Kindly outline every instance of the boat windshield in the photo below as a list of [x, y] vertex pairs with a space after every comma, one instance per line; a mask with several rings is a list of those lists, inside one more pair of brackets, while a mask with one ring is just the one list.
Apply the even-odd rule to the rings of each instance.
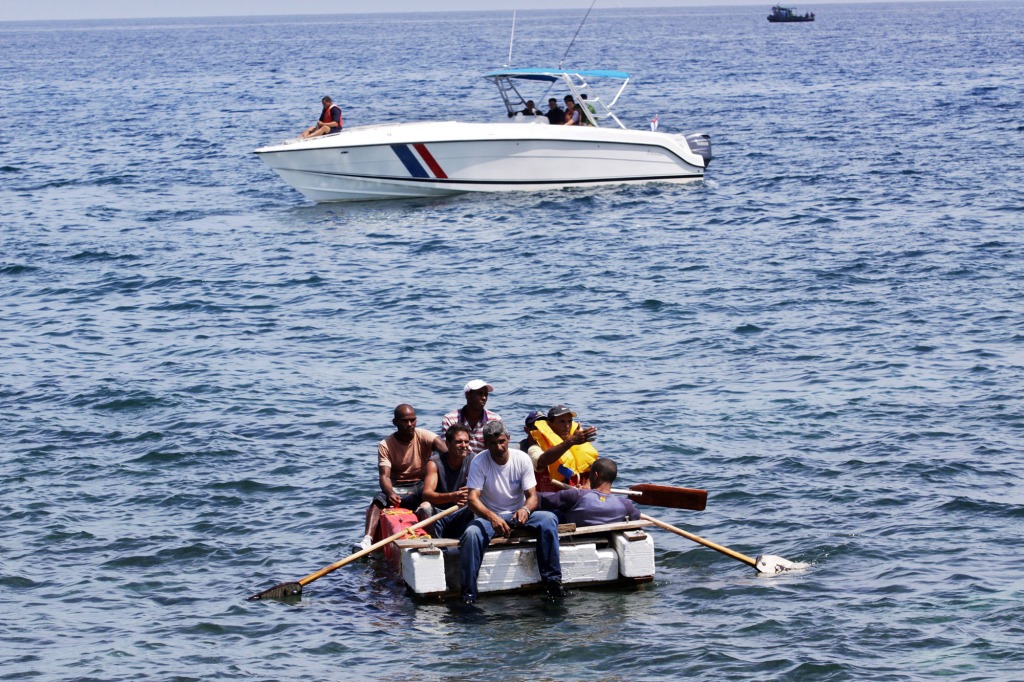
[[[621, 128], [625, 128], [612, 110], [628, 83], [630, 76], [626, 72], [601, 70], [579, 71], [559, 69], [526, 68], [489, 72], [483, 76], [496, 85], [504, 103], [509, 117], [524, 109], [528, 100], [533, 100], [541, 111], [550, 97], [555, 97], [561, 106], [563, 95], [571, 95], [577, 104], [585, 101], [587, 105], [578, 108], [590, 124], [597, 126], [612, 121]], [[613, 97], [606, 101], [591, 87], [591, 81], [600, 79], [622, 81]]]

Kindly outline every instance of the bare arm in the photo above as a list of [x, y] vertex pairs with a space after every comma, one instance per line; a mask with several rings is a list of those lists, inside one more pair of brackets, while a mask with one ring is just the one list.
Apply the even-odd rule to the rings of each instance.
[[524, 525], [528, 520], [532, 514], [537, 508], [539, 501], [535, 487], [524, 490], [525, 500], [524, 506], [520, 508], [514, 513], [513, 518], [517, 525]]
[[539, 498], [536, 492], [536, 487], [532, 487], [524, 491], [526, 499], [524, 507], [527, 511], [531, 513], [537, 509], [539, 502]]
[[507, 523], [499, 516], [485, 507], [480, 500], [481, 491], [478, 489], [470, 489], [468, 496], [469, 505], [477, 515], [488, 520], [491, 524], [497, 534], [507, 538], [510, 533], [510, 529]]
[[538, 460], [537, 464], [538, 468], [546, 468], [559, 459], [572, 447], [592, 440], [597, 434], [597, 428], [592, 427], [579, 428], [561, 443], [553, 446], [545, 451]]
[[455, 492], [445, 493], [437, 492], [436, 488], [439, 474], [437, 466], [433, 460], [427, 462], [427, 467], [422, 496], [424, 501], [436, 506], [455, 504], [462, 508], [466, 505], [468, 496], [468, 490], [464, 487]]
[[440, 499], [443, 495], [436, 492], [438, 473], [437, 467], [434, 461], [430, 459], [426, 466], [426, 474], [423, 483], [422, 499], [427, 502], [433, 505], [438, 505], [443, 504], [446, 500]]
[[394, 490], [391, 480], [391, 466], [379, 465], [379, 482], [381, 490], [387, 495], [389, 502], [392, 506], [396, 506], [401, 503], [401, 498]]

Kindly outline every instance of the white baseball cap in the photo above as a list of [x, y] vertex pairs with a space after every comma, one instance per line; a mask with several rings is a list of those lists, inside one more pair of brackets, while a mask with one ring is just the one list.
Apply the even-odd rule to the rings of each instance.
[[489, 393], [494, 391], [493, 386], [481, 380], [477, 379], [468, 382], [464, 387], [463, 393], [466, 393], [484, 388], [486, 388]]

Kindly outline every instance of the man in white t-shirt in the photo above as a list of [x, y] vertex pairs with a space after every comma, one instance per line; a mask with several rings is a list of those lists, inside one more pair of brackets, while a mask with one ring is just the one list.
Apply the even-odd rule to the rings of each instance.
[[520, 450], [509, 448], [509, 434], [501, 421], [491, 421], [483, 427], [483, 437], [487, 450], [475, 458], [470, 466], [467, 484], [469, 491], [468, 503], [478, 517], [468, 525], [460, 540], [460, 570], [463, 602], [469, 604], [475, 603], [477, 596], [477, 579], [484, 550], [495, 535], [509, 536], [512, 528], [523, 526], [538, 531], [536, 554], [540, 574], [549, 598], [555, 600], [564, 596], [561, 578], [557, 516], [550, 512], [537, 511], [538, 500], [533, 465], [528, 455]]

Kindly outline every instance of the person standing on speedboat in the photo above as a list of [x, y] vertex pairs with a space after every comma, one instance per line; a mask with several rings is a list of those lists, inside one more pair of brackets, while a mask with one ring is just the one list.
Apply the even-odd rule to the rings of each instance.
[[322, 111], [320, 117], [316, 123], [301, 134], [301, 138], [305, 139], [339, 132], [343, 129], [342, 118], [342, 112], [340, 106], [332, 104], [332, 99], [328, 96], [322, 97]]
[[589, 114], [589, 119], [581, 113], [582, 125], [594, 125], [590, 120], [596, 121], [596, 109], [588, 100], [588, 95], [585, 93], [581, 93], [582, 105], [586, 107]]
[[571, 95], [567, 95], [564, 99], [566, 107], [565, 114], [564, 125], [575, 125], [577, 126], [581, 124], [581, 116]]
[[525, 104], [525, 108], [521, 111], [509, 114], [510, 118], [519, 114], [531, 117], [540, 117], [545, 116], [536, 107], [533, 100], [528, 100]]
[[548, 100], [549, 109], [546, 115], [551, 125], [563, 125], [565, 118], [565, 113], [558, 105], [556, 98], [553, 97]]

